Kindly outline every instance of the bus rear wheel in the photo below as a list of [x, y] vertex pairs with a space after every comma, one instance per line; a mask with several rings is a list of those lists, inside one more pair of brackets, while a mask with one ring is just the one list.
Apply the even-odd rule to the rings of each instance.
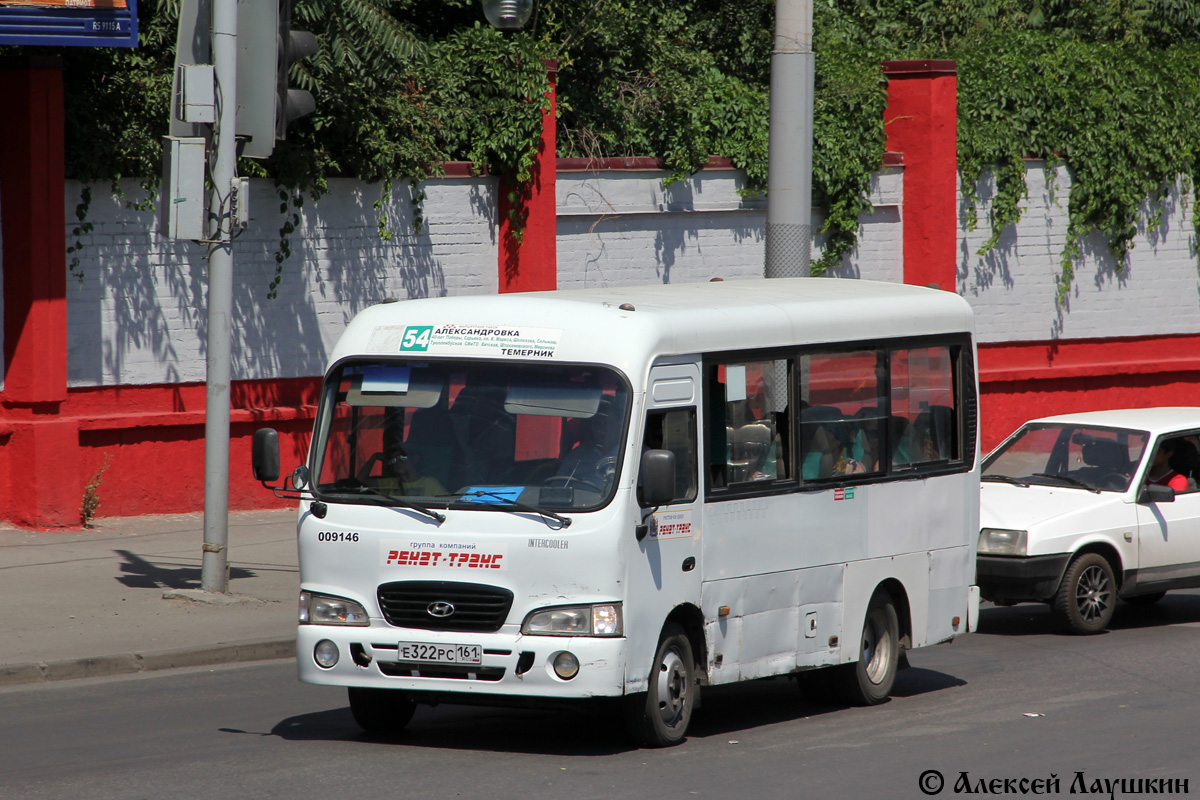
[[393, 689], [379, 689], [359, 687], [348, 687], [348, 695], [351, 712], [356, 723], [367, 733], [384, 736], [396, 735], [405, 728], [413, 716], [416, 708], [416, 702], [405, 692]]
[[632, 695], [626, 698], [625, 723], [627, 733], [635, 743], [652, 747], [672, 746], [684, 741], [697, 697], [696, 668], [692, 646], [684, 630], [674, 623], [667, 623], [662, 631], [649, 677], [648, 691], [644, 694]]
[[868, 607], [860, 639], [859, 659], [854, 663], [840, 665], [833, 674], [835, 688], [840, 698], [848, 704], [860, 706], [876, 705], [887, 700], [893, 687], [900, 656], [898, 616], [890, 596], [881, 590], [875, 593]]

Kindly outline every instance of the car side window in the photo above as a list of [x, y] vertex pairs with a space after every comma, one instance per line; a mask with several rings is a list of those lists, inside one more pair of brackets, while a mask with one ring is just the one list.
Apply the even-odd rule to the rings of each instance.
[[1170, 486], [1175, 490], [1176, 494], [1184, 494], [1197, 491], [1200, 478], [1200, 437], [1195, 433], [1164, 437], [1159, 443], [1146, 474], [1146, 482]]

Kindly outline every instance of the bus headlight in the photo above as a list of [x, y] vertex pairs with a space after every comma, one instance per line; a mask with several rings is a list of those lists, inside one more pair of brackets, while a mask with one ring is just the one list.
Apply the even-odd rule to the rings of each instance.
[[368, 626], [370, 621], [362, 604], [343, 598], [302, 591], [299, 598], [299, 624], [357, 626]]
[[559, 607], [543, 609], [529, 613], [522, 625], [521, 630], [524, 635], [572, 636], [596, 636], [613, 637], [623, 635], [621, 603], [601, 604]]
[[988, 555], [1023, 556], [1027, 555], [1027, 531], [989, 528], [983, 528], [980, 532], [977, 547], [977, 553]]

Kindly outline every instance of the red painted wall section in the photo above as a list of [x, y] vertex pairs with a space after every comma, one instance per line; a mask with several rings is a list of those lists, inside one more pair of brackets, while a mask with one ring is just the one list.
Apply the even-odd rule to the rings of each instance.
[[513, 235], [515, 226], [509, 214], [516, 204], [509, 198], [510, 194], [521, 191], [521, 187], [509, 185], [502, 178], [499, 195], [499, 276], [498, 285], [500, 293], [547, 290], [557, 289], [556, 256], [556, 96], [557, 62], [546, 61], [549, 83], [543, 120], [543, 131], [533, 169], [532, 179], [519, 198], [524, 221], [520, 243]]
[[[80, 472], [75, 507], [82, 499], [83, 484], [98, 475], [100, 479], [98, 516], [126, 516], [156, 513], [194, 512], [203, 507], [205, 386], [200, 383], [160, 386], [72, 389], [62, 415], [73, 420], [78, 430], [76, 448], [80, 454]], [[280, 433], [281, 467], [286, 474], [306, 459], [320, 385], [320, 377], [232, 383], [229, 505], [232, 510], [292, 507], [295, 502], [276, 498], [253, 479], [251, 468], [251, 440], [259, 427], [275, 427]]]
[[5, 292], [5, 401], [30, 404], [63, 401], [66, 395], [66, 263], [64, 238], [65, 220], [63, 197], [65, 193], [63, 93], [61, 71], [54, 69], [0, 70], [0, 96], [5, 98], [7, 110], [0, 118], [0, 220], [3, 224]]
[[904, 283], [917, 285], [937, 284], [943, 290], [954, 291], [956, 287], [957, 209], [956, 125], [957, 111], [957, 83], [955, 61], [893, 61], [883, 63], [883, 72], [888, 78], [888, 106], [884, 115], [887, 138], [886, 150], [902, 154], [904, 166], [902, 211]]
[[978, 345], [981, 392], [981, 444], [985, 452], [993, 448], [1025, 421], [1048, 415], [1105, 409], [1200, 405], [1200, 335], [1180, 335], [1174, 336], [982, 344]]
[[67, 395], [66, 296], [64, 125], [62, 73], [56, 62], [31, 62], [25, 67], [0, 69], [0, 94], [7, 106], [0, 118], [0, 217], [4, 250], [4, 389], [0, 397], [0, 439], [3, 443], [7, 476], [3, 515], [21, 525], [63, 525], [78, 520], [78, 494], [71, 478], [77, 471], [77, 429], [59, 414]]

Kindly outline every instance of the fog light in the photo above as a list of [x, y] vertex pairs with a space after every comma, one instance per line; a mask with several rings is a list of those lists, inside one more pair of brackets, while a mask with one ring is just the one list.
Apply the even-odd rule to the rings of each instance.
[[558, 677], [564, 680], [570, 680], [578, 674], [580, 665], [578, 659], [570, 652], [562, 651], [555, 655], [552, 662], [555, 673]]
[[314, 659], [319, 666], [328, 669], [334, 667], [339, 661], [339, 652], [336, 644], [329, 640], [321, 640], [316, 645], [314, 649]]

